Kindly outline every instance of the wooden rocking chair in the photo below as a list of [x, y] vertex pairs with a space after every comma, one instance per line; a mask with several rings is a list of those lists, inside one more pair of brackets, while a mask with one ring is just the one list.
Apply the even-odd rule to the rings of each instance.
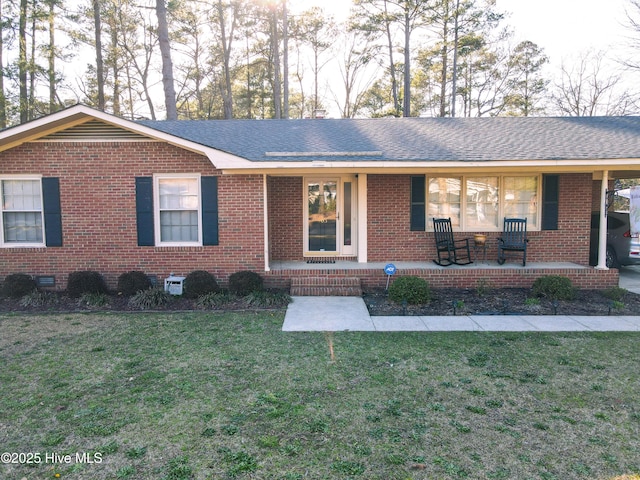
[[451, 222], [451, 218], [445, 218], [439, 219], [433, 218], [435, 242], [438, 258], [435, 263], [442, 266], [448, 266], [452, 264], [465, 265], [472, 263], [469, 244], [469, 239], [463, 239], [455, 240], [453, 234]]
[[509, 219], [505, 218], [502, 236], [498, 240], [498, 262], [500, 265], [504, 264], [506, 260], [505, 251], [514, 251], [523, 253], [522, 265], [526, 267], [526, 257], [527, 245], [529, 241], [527, 237], [527, 219], [513, 218]]

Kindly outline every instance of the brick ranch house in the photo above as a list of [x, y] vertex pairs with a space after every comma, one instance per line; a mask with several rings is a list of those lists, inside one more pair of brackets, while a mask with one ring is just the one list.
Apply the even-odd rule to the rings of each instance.
[[[130, 121], [80, 105], [0, 132], [0, 280], [12, 272], [55, 277], [54, 289], [64, 289], [69, 272], [91, 269], [102, 273], [112, 288], [121, 273], [138, 269], [161, 280], [170, 274], [183, 275], [201, 268], [213, 273], [223, 286], [231, 273], [245, 269], [260, 272], [269, 286], [292, 287], [293, 293], [352, 291], [385, 285], [384, 264], [394, 262], [400, 275], [417, 275], [427, 279], [433, 287], [476, 287], [482, 281], [494, 286], [528, 287], [540, 275], [557, 274], [568, 276], [580, 288], [602, 288], [618, 284], [618, 271], [606, 268], [602, 250], [597, 267], [589, 266], [590, 213], [605, 205], [612, 178], [640, 177], [640, 117], [560, 118], [424, 118], [341, 120]], [[487, 235], [486, 262], [444, 268], [433, 263], [436, 254], [431, 229], [432, 217], [451, 217], [458, 239], [480, 232]], [[497, 265], [497, 241], [504, 217], [528, 218], [529, 244], [526, 267], [516, 258]]]

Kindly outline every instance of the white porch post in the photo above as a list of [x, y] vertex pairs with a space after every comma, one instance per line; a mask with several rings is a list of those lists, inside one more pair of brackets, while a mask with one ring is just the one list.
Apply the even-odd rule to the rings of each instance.
[[269, 244], [268, 203], [267, 174], [263, 174], [263, 206], [264, 210], [263, 214], [264, 234], [264, 264], [265, 272], [270, 271]]
[[608, 171], [604, 170], [602, 173], [600, 207], [599, 232], [598, 265], [597, 263], [596, 269], [607, 270], [606, 261], [607, 224], [607, 200], [608, 178]]
[[367, 209], [367, 174], [358, 174], [358, 181], [357, 189], [358, 195], [358, 214], [357, 218], [358, 232], [358, 263], [367, 263], [368, 238], [367, 233], [367, 224], [368, 220]]

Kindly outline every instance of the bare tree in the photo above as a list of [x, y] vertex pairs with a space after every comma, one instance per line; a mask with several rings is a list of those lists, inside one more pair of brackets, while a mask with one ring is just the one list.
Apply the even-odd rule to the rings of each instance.
[[344, 99], [341, 103], [337, 100], [337, 96], [334, 91], [334, 97], [342, 118], [352, 118], [356, 117], [362, 105], [362, 101], [367, 90], [373, 82], [374, 78], [370, 77], [363, 81], [362, 77], [378, 49], [374, 46], [369, 41], [356, 31], [353, 31], [343, 35], [344, 41], [339, 42], [346, 47], [343, 53], [343, 60], [339, 68], [341, 73], [344, 89]]
[[552, 96], [553, 103], [559, 114], [571, 116], [625, 115], [636, 113], [638, 106], [633, 97], [627, 90], [622, 90], [621, 76], [607, 73], [603, 63], [606, 59], [606, 52], [585, 52], [578, 58], [573, 66], [561, 65], [561, 75], [555, 85], [555, 90]]

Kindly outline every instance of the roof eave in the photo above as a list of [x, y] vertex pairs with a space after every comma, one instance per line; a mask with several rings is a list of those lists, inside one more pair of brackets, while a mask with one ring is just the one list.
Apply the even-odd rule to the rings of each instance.
[[398, 161], [317, 161], [260, 162], [241, 159], [236, 161], [232, 164], [222, 163], [217, 166], [227, 174], [245, 174], [252, 170], [267, 173], [282, 174], [286, 171], [331, 170], [348, 170], [361, 172], [387, 170], [438, 170], [457, 171], [480, 170], [511, 169], [582, 171], [591, 171], [632, 167], [640, 172], [640, 161], [636, 158], [594, 159], [560, 159], [496, 160], [487, 161], [471, 160], [444, 160], [430, 161], [420, 160]]

